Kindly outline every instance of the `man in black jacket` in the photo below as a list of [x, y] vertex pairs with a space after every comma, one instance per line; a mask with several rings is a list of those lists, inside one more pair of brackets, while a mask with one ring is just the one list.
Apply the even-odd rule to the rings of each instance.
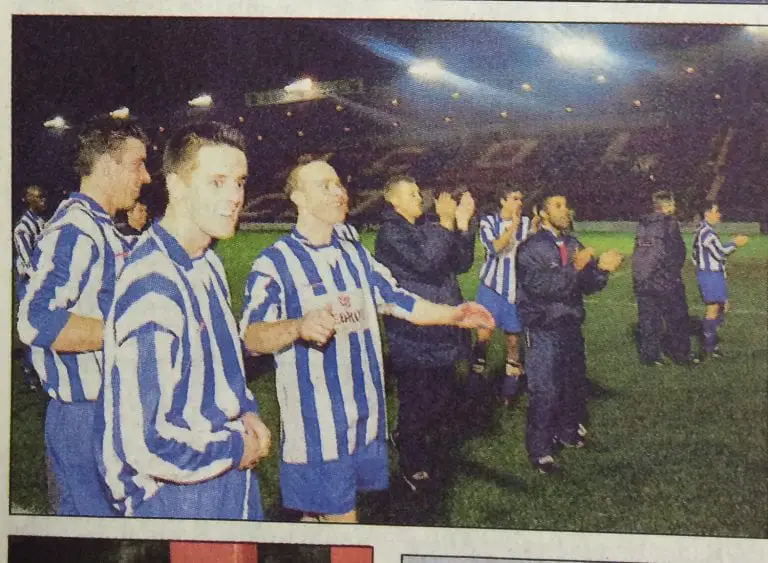
[[658, 191], [652, 195], [654, 211], [640, 219], [636, 233], [632, 263], [633, 287], [638, 309], [638, 324], [637, 339], [640, 362], [646, 365], [661, 365], [663, 353], [667, 353], [675, 363], [685, 363], [692, 361], [688, 309], [681, 272], [686, 259], [686, 250], [675, 215], [675, 202], [673, 194], [667, 191]]
[[570, 214], [565, 197], [558, 195], [547, 195], [540, 200], [541, 229], [521, 244], [517, 254], [517, 294], [518, 312], [526, 330], [529, 344], [526, 365], [529, 395], [526, 434], [526, 445], [530, 461], [541, 473], [550, 474], [560, 470], [553, 459], [556, 443], [568, 447], [580, 447], [584, 445], [578, 426], [585, 419], [587, 390], [584, 344], [581, 327], [585, 317], [583, 295], [599, 291], [606, 285], [609, 272], [616, 271], [623, 257], [614, 250], [605, 251], [595, 262], [593, 248], [584, 248], [578, 240], [565, 232], [570, 226]]
[[[475, 228], [469, 224], [474, 211], [474, 200], [466, 191], [458, 204], [448, 193], [441, 193], [434, 205], [440, 223], [427, 222], [422, 215], [422, 199], [419, 188], [412, 177], [395, 177], [385, 185], [385, 200], [392, 206], [386, 210], [375, 243], [375, 258], [387, 267], [403, 288], [436, 303], [456, 305], [464, 301], [455, 275], [468, 271], [473, 262]], [[401, 471], [406, 484], [414, 491], [430, 483], [431, 462], [437, 451], [442, 417], [452, 416], [448, 408], [456, 361], [469, 358], [469, 336], [466, 330], [445, 326], [421, 327], [390, 316], [384, 318], [390, 362], [398, 385], [399, 410], [398, 415], [398, 445]]]

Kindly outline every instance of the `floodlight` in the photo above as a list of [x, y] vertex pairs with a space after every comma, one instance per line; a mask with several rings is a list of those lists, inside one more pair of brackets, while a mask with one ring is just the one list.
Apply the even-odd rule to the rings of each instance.
[[48, 120], [43, 124], [46, 128], [59, 130], [63, 130], [69, 128], [69, 126], [65, 120], [60, 116], [56, 116], [55, 118]]
[[602, 43], [598, 40], [586, 37], [570, 37], [568, 38], [563, 38], [552, 46], [550, 50], [553, 56], [561, 60], [574, 64], [584, 64], [607, 59], [608, 53]]
[[419, 78], [427, 80], [438, 80], [444, 76], [445, 71], [437, 60], [431, 59], [415, 62], [409, 68], [409, 73]]
[[188, 101], [188, 104], [193, 107], [202, 108], [208, 108], [212, 106], [213, 101], [211, 96], [207, 94], [203, 94]]
[[315, 87], [314, 82], [309, 78], [304, 78], [296, 81], [284, 87], [285, 92], [292, 93], [304, 93], [311, 92]]
[[114, 119], [128, 119], [130, 113], [129, 108], [123, 106], [119, 108], [110, 112], [110, 117]]

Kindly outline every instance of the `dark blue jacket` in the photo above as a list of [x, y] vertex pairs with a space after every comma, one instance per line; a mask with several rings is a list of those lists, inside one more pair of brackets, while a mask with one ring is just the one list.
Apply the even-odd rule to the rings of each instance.
[[647, 293], [656, 294], [665, 293], [682, 283], [681, 272], [686, 259], [686, 251], [677, 220], [673, 217], [665, 215], [659, 212], [655, 212], [641, 218], [637, 228], [632, 259], [633, 288], [636, 293]]
[[[389, 269], [400, 286], [427, 300], [438, 303], [452, 305], [460, 304], [463, 300], [456, 276], [470, 269], [474, 257], [474, 241], [476, 229], [473, 224], [466, 233], [446, 230], [438, 224], [426, 221], [423, 217], [412, 225], [389, 207], [385, 212], [375, 243], [375, 258]], [[390, 316], [384, 316], [384, 323], [390, 360], [395, 368], [432, 367], [447, 366], [460, 359], [467, 358], [469, 353], [469, 336], [467, 331], [454, 327], [421, 327]]]
[[518, 248], [516, 262], [517, 293], [516, 302], [520, 319], [525, 329], [553, 330], [567, 326], [576, 327], [581, 325], [585, 316], [583, 301], [583, 295], [597, 292], [606, 286], [608, 273], [598, 268], [592, 259], [581, 272], [577, 271], [571, 261], [576, 252], [583, 247], [577, 239], [569, 235], [559, 237], [565, 242], [569, 262], [563, 267], [555, 235], [546, 229], [542, 229], [529, 237]]

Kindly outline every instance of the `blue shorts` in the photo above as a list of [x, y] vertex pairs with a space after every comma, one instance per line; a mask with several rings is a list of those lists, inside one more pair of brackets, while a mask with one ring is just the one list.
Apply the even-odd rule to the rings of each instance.
[[62, 516], [119, 516], [108, 500], [109, 494], [99, 471], [95, 453], [93, 433], [96, 402], [64, 403], [53, 398], [48, 404], [45, 415], [45, 450], [48, 464], [55, 482], [56, 514]]
[[261, 503], [259, 487], [256, 471], [244, 471], [232, 469], [221, 475], [204, 482], [191, 484], [183, 484], [165, 483], [154, 496], [138, 504], [132, 516], [143, 518], [151, 518], [245, 520], [264, 520]]
[[475, 301], [486, 308], [492, 315], [496, 323], [496, 327], [502, 330], [506, 333], [520, 333], [523, 329], [518, 317], [516, 305], [508, 302], [505, 298], [482, 283], [478, 285]]
[[702, 299], [705, 304], [724, 304], [727, 300], [727, 282], [723, 272], [715, 272], [697, 271], [696, 276], [699, 289]]
[[349, 512], [355, 508], [357, 491], [385, 490], [388, 486], [388, 461], [386, 441], [377, 440], [368, 445], [359, 448], [352, 454], [333, 461], [310, 464], [296, 464], [280, 462], [280, 483], [283, 505], [287, 508], [307, 513], [339, 515]]

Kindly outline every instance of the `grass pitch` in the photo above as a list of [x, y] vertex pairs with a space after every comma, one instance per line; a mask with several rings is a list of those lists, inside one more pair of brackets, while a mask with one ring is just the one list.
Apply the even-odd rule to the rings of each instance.
[[[368, 523], [750, 537], [768, 537], [768, 385], [768, 333], [766, 306], [768, 290], [768, 236], [757, 236], [729, 260], [731, 311], [721, 332], [726, 358], [691, 367], [673, 365], [655, 368], [639, 366], [631, 330], [636, 318], [628, 261], [615, 273], [604, 291], [587, 299], [587, 319], [584, 327], [589, 378], [592, 383], [588, 448], [562, 452], [560, 458], [565, 474], [557, 479], [538, 475], [527, 462], [523, 444], [525, 398], [513, 409], [503, 409], [490, 398], [470, 403], [459, 392], [454, 410], [447, 413], [445, 423], [453, 440], [442, 455], [443, 487], [433, 496], [406, 495], [393, 473], [390, 491], [360, 497], [361, 521]], [[18, 364], [14, 361], [12, 383], [11, 490], [12, 512], [46, 513], [42, 447], [42, 400], [22, 388]], [[218, 243], [216, 249], [227, 268], [235, 315], [240, 313], [244, 283], [254, 257], [281, 234], [275, 232], [241, 233], [231, 240]], [[275, 434], [279, 429], [279, 415], [270, 363], [249, 361], [249, 384], [259, 401], [263, 417]], [[260, 467], [263, 500], [269, 518], [284, 519], [293, 517], [280, 509], [276, 457], [274, 452]], [[632, 248], [632, 234], [578, 234], [583, 243], [602, 251], [612, 246], [629, 256]], [[691, 316], [701, 316], [702, 311], [691, 264], [686, 264], [685, 279]], [[465, 297], [473, 297], [483, 251], [478, 244], [474, 268], [460, 278]], [[503, 366], [502, 338], [495, 333], [490, 351], [490, 373], [500, 373]], [[396, 390], [389, 384], [389, 419], [395, 420]], [[363, 242], [371, 249], [375, 233], [363, 233]]]

